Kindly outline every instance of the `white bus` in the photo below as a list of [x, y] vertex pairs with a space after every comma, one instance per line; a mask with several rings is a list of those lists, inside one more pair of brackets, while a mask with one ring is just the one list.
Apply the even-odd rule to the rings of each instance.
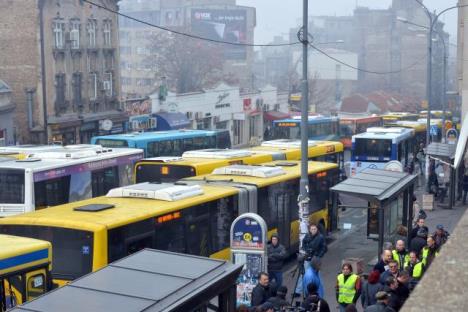
[[415, 147], [414, 130], [409, 128], [391, 127], [387, 128], [381, 127], [371, 127], [365, 132], [352, 136], [352, 142], [350, 172], [352, 176], [366, 168], [383, 169], [386, 163], [392, 160], [398, 160], [403, 166], [407, 166], [408, 157], [413, 151]]
[[0, 162], [0, 217], [28, 212], [43, 208], [103, 195], [113, 188], [130, 184], [132, 180], [134, 163], [144, 157], [141, 149], [120, 148], [112, 149], [94, 145], [69, 145], [27, 155], [25, 159], [14, 159]]

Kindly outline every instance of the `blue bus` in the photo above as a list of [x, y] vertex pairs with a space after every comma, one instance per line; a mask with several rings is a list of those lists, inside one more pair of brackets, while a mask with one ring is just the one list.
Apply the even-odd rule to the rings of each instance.
[[352, 141], [350, 171], [351, 177], [365, 168], [384, 169], [387, 162], [394, 160], [400, 161], [404, 168], [408, 163], [408, 159], [410, 155], [416, 147], [414, 129], [399, 127], [371, 127], [365, 132], [353, 136]]
[[168, 131], [146, 132], [138, 132], [123, 134], [96, 136], [91, 139], [91, 144], [96, 144], [105, 147], [126, 147], [143, 149], [145, 153], [145, 157], [174, 156], [180, 156], [186, 151], [213, 148], [218, 148], [222, 149], [231, 147], [230, 135], [228, 130], [172, 130]]
[[[338, 141], [340, 140], [339, 129], [339, 117], [309, 116], [308, 119], [308, 136], [309, 140], [315, 140]], [[290, 139], [295, 140], [300, 139], [301, 134], [300, 127], [300, 115], [289, 119], [277, 120], [273, 122], [273, 139]]]

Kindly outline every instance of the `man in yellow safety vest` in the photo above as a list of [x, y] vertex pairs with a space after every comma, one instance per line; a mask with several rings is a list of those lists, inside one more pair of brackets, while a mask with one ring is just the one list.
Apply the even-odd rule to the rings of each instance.
[[405, 247], [405, 244], [403, 240], [398, 240], [396, 243], [395, 249], [392, 250], [392, 254], [393, 260], [397, 261], [399, 271], [402, 271], [404, 268], [404, 264], [408, 262], [409, 262], [409, 254]]
[[350, 304], [355, 304], [360, 295], [361, 291], [361, 282], [359, 276], [353, 273], [352, 265], [348, 263], [344, 263], [342, 266], [342, 273], [337, 276], [336, 291], [336, 298], [341, 312], [345, 311], [346, 306]]
[[425, 269], [425, 266], [422, 261], [419, 261], [417, 253], [415, 251], [411, 251], [409, 255], [411, 257], [410, 258], [409, 262], [405, 263], [405, 270], [407, 270], [411, 278], [410, 281], [409, 288], [410, 290], [414, 289], [414, 288], [422, 277], [424, 273]]
[[427, 267], [431, 264], [434, 259], [439, 255], [435, 241], [435, 240], [432, 236], [428, 236], [427, 241], [427, 246], [423, 247], [421, 254], [422, 263]]

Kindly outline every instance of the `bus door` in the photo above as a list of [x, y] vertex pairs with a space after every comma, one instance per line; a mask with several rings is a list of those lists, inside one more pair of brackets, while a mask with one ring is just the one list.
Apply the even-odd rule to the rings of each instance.
[[288, 251], [290, 247], [291, 216], [290, 215], [290, 201], [295, 199], [291, 198], [293, 191], [286, 188], [291, 185], [288, 183], [282, 183], [284, 187], [282, 187], [281, 191], [276, 194], [275, 197], [276, 210], [277, 216], [277, 233], [279, 237], [280, 242]]
[[202, 256], [209, 257], [213, 251], [211, 247], [210, 227], [210, 223], [209, 205], [205, 204], [199, 205], [185, 210], [184, 216], [186, 223], [186, 239], [187, 253], [189, 254], [198, 255]]

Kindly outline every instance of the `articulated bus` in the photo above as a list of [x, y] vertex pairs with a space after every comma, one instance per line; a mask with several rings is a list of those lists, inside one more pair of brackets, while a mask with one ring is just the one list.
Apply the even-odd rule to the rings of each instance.
[[4, 161], [0, 162], [0, 217], [33, 211], [37, 209], [44, 208], [106, 194], [108, 190], [116, 187], [130, 184], [132, 180], [134, 163], [143, 157], [143, 152], [137, 149], [119, 148], [115, 149], [105, 148], [95, 145], [70, 145], [62, 147], [61, 146], [52, 150], [31, 154], [24, 159]]
[[[261, 146], [240, 150], [227, 150], [211, 149], [185, 152], [181, 157], [160, 157], [143, 159], [137, 162], [135, 166], [135, 177], [134, 181], [137, 183], [146, 182], [173, 182], [182, 178], [201, 175], [211, 173], [214, 169], [225, 166], [236, 164], [259, 164], [276, 160], [300, 160], [300, 142], [296, 140], [276, 140], [263, 142]], [[309, 141], [309, 147], [308, 152], [309, 160], [313, 160], [336, 163], [343, 167], [343, 146], [340, 142], [326, 141]]]
[[405, 112], [392, 112], [381, 115], [383, 122], [384, 126], [385, 125], [389, 123], [393, 123], [397, 121], [416, 121], [419, 117], [419, 115], [417, 114]]
[[[298, 244], [298, 216], [297, 199], [300, 175], [300, 161], [276, 161], [264, 166], [250, 166], [238, 165], [227, 167], [221, 172], [202, 177], [184, 179], [176, 183], [144, 183], [113, 189], [105, 196], [80, 201], [7, 218], [0, 219], [0, 233], [42, 239], [51, 242], [53, 249], [53, 265], [52, 276], [55, 282], [60, 285], [103, 267], [109, 263], [144, 248], [152, 248], [225, 259], [229, 259], [230, 229], [231, 223], [238, 215], [249, 211], [259, 213], [267, 221], [270, 232], [278, 229], [282, 243], [293, 253]], [[337, 218], [332, 209], [329, 188], [337, 182], [338, 170], [337, 164], [310, 162], [308, 167], [310, 188], [310, 203], [311, 221], [330, 227], [330, 219]]]
[[222, 149], [231, 147], [230, 135], [228, 130], [172, 130], [170, 131], [142, 132], [101, 136], [96, 136], [91, 139], [91, 144], [95, 144], [110, 148], [119, 147], [126, 147], [143, 149], [146, 157], [173, 156], [180, 156], [186, 151], [213, 148], [218, 148]]
[[52, 289], [52, 280], [50, 275], [52, 263], [52, 248], [50, 242], [26, 237], [22, 237], [0, 234], [0, 311], [3, 312], [18, 305], [37, 297]]
[[369, 128], [374, 127], [378, 127], [382, 126], [382, 117], [378, 116], [340, 116], [340, 129], [341, 141], [344, 145], [345, 148], [350, 149], [352, 144], [351, 137], [356, 134], [364, 132]]
[[352, 151], [350, 169], [351, 177], [365, 168], [383, 169], [386, 163], [392, 160], [396, 160], [406, 167], [409, 155], [413, 152], [416, 147], [414, 141], [414, 130], [406, 128], [386, 127], [388, 128], [376, 127], [374, 128], [368, 128], [365, 133], [357, 134], [352, 137]]
[[[311, 140], [316, 140], [339, 141], [340, 137], [339, 132], [339, 117], [309, 116], [308, 119], [308, 138]], [[273, 123], [273, 139], [291, 139], [296, 140], [300, 139], [300, 127], [301, 119], [299, 115], [290, 119], [276, 120]]]
[[400, 127], [412, 129], [414, 130], [414, 142], [418, 147], [421, 142], [425, 144], [426, 136], [426, 131], [427, 127], [425, 122], [421, 122], [420, 120], [416, 121], [395, 121], [397, 122], [391, 124], [387, 124], [386, 127], [393, 127], [402, 128]]

